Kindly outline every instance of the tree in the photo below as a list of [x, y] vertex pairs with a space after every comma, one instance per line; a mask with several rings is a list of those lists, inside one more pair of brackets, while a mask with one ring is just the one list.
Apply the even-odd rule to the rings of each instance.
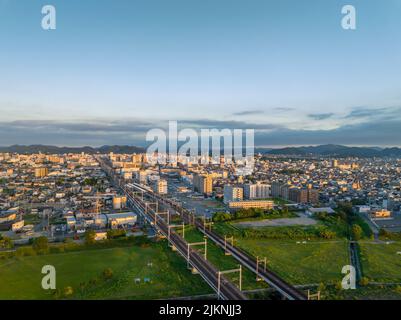
[[360, 240], [362, 237], [363, 232], [362, 228], [358, 225], [354, 224], [353, 226], [352, 224], [352, 236], [354, 240]]
[[13, 247], [13, 243], [11, 239], [7, 237], [2, 237], [4, 236], [0, 235], [0, 248], [7, 249], [11, 248]]
[[335, 232], [330, 230], [324, 229], [323, 229], [319, 231], [319, 236], [322, 238], [327, 239], [331, 239], [335, 238], [336, 234]]
[[35, 238], [33, 241], [32, 247], [36, 252], [40, 253], [44, 253], [48, 251], [48, 241], [47, 237], [41, 236], [42, 237]]
[[94, 244], [96, 240], [95, 241], [96, 235], [96, 234], [94, 230], [88, 230], [85, 234], [85, 243], [88, 244]]
[[97, 182], [97, 179], [95, 178], [86, 178], [83, 182], [84, 185], [87, 186], [96, 186]]
[[107, 231], [107, 237], [108, 239], [112, 239], [124, 237], [126, 236], [126, 231], [123, 229], [111, 229]]

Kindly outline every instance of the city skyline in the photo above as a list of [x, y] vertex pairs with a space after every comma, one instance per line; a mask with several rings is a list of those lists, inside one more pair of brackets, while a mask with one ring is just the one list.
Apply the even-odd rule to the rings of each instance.
[[401, 7], [400, 1], [352, 1], [357, 11], [357, 30], [341, 29], [343, 1], [306, 1], [295, 4], [291, 1], [254, 1], [245, 5], [243, 1], [174, 1], [145, 3], [138, 1], [121, 1], [117, 4], [107, 1], [66, 2], [53, 1], [57, 14], [57, 30], [45, 31], [40, 27], [42, 2], [4, 1], [0, 2], [0, 36], [6, 50], [0, 52], [0, 66], [3, 76], [0, 80], [0, 146], [18, 144], [47, 144], [60, 146], [143, 145], [146, 132], [155, 127], [166, 127], [168, 120], [177, 120], [182, 128], [255, 129], [255, 147], [268, 147], [331, 144], [367, 146], [400, 146], [401, 102], [399, 75], [401, 71], [401, 42], [397, 33], [401, 26], [397, 13]]

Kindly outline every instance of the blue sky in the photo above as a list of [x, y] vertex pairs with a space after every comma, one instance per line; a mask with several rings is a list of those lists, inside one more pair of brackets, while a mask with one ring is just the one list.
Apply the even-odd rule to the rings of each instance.
[[[165, 126], [168, 120], [179, 120], [184, 127], [256, 128], [256, 143], [260, 146], [277, 146], [334, 143], [358, 145], [401, 145], [401, 80], [401, 0], [346, 0], [273, 0], [101, 0], [69, 1], [0, 0], [0, 145], [41, 143], [63, 145], [142, 144], [145, 131], [156, 126]], [[46, 4], [55, 5], [57, 12], [57, 30], [44, 32], [41, 27], [41, 7]], [[355, 5], [357, 15], [357, 30], [347, 31], [341, 28], [341, 7], [346, 4]]]

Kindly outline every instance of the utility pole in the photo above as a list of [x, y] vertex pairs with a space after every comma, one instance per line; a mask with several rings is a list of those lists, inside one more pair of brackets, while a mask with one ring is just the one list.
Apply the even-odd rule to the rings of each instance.
[[225, 255], [231, 255], [231, 254], [227, 249], [227, 241], [230, 240], [231, 244], [231, 246], [234, 246], [234, 238], [233, 236], [229, 237], [228, 238], [225, 234], [224, 239], [224, 245]]
[[203, 232], [206, 233], [206, 227], [209, 227], [209, 231], [211, 231], [211, 228], [213, 224], [213, 222], [205, 222], [204, 220], [203, 225]]
[[198, 246], [203, 245], [204, 247], [204, 259], [207, 260], [207, 239], [205, 236], [204, 241], [201, 242], [187, 243], [187, 266], [189, 269], [190, 255], [190, 247], [193, 246]]
[[312, 294], [311, 295], [310, 290], [307, 291], [308, 299], [309, 300], [320, 300], [320, 291], [316, 291], [318, 292], [316, 294]]
[[223, 271], [218, 271], [218, 292], [217, 291], [218, 296], [218, 300], [220, 300], [221, 290], [221, 275], [224, 274], [234, 273], [238, 272], [239, 274], [239, 290], [242, 291], [242, 267], [240, 264], [238, 269], [234, 269]]
[[258, 256], [256, 258], [256, 281], [260, 281], [262, 280], [259, 276], [259, 264], [260, 262], [264, 263], [264, 271], [266, 271], [267, 258], [265, 256], [264, 258], [260, 260]]
[[185, 236], [185, 225], [183, 224], [181, 225], [168, 225], [168, 240], [170, 243], [171, 228], [175, 228], [182, 227], [183, 239]]

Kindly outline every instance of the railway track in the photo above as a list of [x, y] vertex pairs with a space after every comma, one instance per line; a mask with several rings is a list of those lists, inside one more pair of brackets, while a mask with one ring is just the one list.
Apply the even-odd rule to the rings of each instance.
[[[230, 244], [226, 243], [222, 237], [216, 233], [205, 228], [202, 222], [196, 219], [195, 220], [195, 227], [220, 247], [225, 249], [232, 254], [232, 256], [238, 260], [242, 264], [255, 273], [272, 287], [281, 293], [285, 297], [290, 300], [307, 300], [307, 296], [304, 293], [285, 281], [275, 273], [269, 270], [264, 270], [260, 268], [257, 268], [257, 263], [256, 259], [237, 247]], [[191, 212], [160, 196], [142, 187], [138, 184], [134, 183], [133, 186], [142, 191], [150, 196], [152, 200], [156, 200], [167, 205], [172, 209], [176, 211], [187, 224], [193, 224], [193, 220]]]
[[218, 295], [219, 299], [230, 300], [247, 300], [246, 296], [241, 290], [225, 277], [222, 275], [219, 276], [219, 270], [202, 256], [199, 252], [190, 247], [188, 243], [178, 234], [172, 230], [168, 231], [169, 227], [165, 219], [156, 215], [156, 211], [150, 208], [147, 204], [146, 198], [148, 197], [151, 202], [152, 198], [148, 190], [141, 188], [141, 190], [145, 192], [143, 197], [139, 197], [126, 187], [123, 181], [113, 173], [110, 167], [105, 162], [100, 159], [98, 159], [104, 169], [113, 180], [115, 184], [123, 190], [132, 206], [150, 223], [164, 236], [167, 237], [171, 245], [175, 247], [179, 253], [181, 255], [186, 259], [188, 264], [192, 266]]
[[[157, 201], [166, 207], [173, 210], [181, 216], [185, 223], [190, 224], [194, 224], [196, 228], [217, 245], [227, 250], [239, 262], [255, 273], [268, 284], [282, 294], [286, 298], [290, 300], [307, 300], [307, 295], [284, 280], [275, 273], [270, 270], [265, 270], [257, 267], [257, 262], [255, 258], [237, 247], [230, 244], [225, 244], [224, 240], [221, 236], [214, 232], [205, 228], [202, 222], [192, 217], [190, 212], [184, 208], [161, 196], [154, 193], [149, 189], [139, 184], [135, 183], [131, 184], [131, 187], [142, 193], [142, 198], [134, 195], [133, 191], [127, 189], [124, 181], [120, 178], [115, 176], [110, 167], [106, 165], [102, 159], [97, 158], [109, 175], [111, 175], [117, 184], [125, 193], [130, 200], [149, 222], [156, 221], [156, 226], [165, 237], [168, 233], [168, 226], [163, 217], [155, 220], [154, 213], [148, 214], [144, 204], [140, 204], [144, 197], [148, 198], [151, 201]], [[210, 286], [217, 292], [217, 277], [218, 270], [206, 260], [196, 251], [190, 249], [190, 264], [199, 271], [201, 275]], [[224, 285], [220, 289], [221, 296], [225, 299], [246, 299], [246, 296], [233, 284], [223, 277], [222, 277]], [[171, 230], [170, 237], [170, 241], [177, 249], [182, 256], [186, 259], [187, 245], [186, 241], [175, 232]]]

